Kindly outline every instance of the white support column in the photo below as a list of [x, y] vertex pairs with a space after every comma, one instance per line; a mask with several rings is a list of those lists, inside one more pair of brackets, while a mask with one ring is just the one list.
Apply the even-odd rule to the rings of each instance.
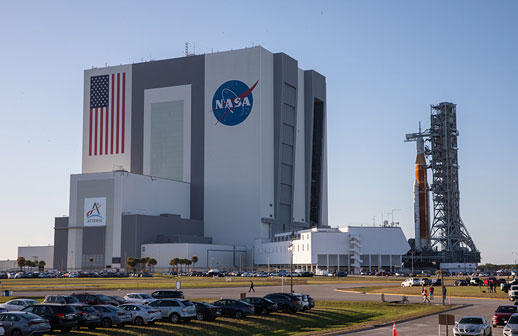
[[337, 272], [341, 271], [340, 270], [340, 264], [339, 260], [340, 254], [337, 254]]
[[327, 262], [327, 270], [329, 273], [329, 254], [326, 254]]
[[369, 257], [368, 256], [369, 260], [369, 272], [372, 272], [372, 267], [371, 269], [372, 261], [371, 263], [372, 256], [371, 254], [368, 255]]

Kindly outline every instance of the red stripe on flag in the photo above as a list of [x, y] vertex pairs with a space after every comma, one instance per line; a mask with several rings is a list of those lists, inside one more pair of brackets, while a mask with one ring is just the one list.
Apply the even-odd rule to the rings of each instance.
[[116, 154], [119, 154], [119, 137], [120, 117], [120, 73], [117, 73], [117, 112], [116, 131]]
[[109, 108], [107, 105], [106, 109], [105, 118], [105, 155], [108, 155], [108, 134], [109, 116]]
[[97, 155], [98, 137], [98, 109], [95, 109], [95, 127], [94, 150], [94, 155]]
[[122, 141], [121, 148], [121, 153], [124, 153], [125, 143], [125, 86], [126, 88], [125, 82], [126, 78], [126, 74], [127, 73], [123, 72], [122, 87], [122, 130], [121, 143]]
[[111, 147], [110, 154], [113, 154], [113, 146], [114, 126], [114, 74], [112, 74], [111, 87], [111, 131], [111, 136], [110, 134], [111, 142]]
[[92, 113], [92, 108], [90, 108], [89, 125], [89, 156], [93, 155], [92, 154]]
[[104, 108], [101, 108], [100, 111], [100, 150], [100, 155], [103, 155], [103, 130], [104, 132], [103, 123], [103, 112]]

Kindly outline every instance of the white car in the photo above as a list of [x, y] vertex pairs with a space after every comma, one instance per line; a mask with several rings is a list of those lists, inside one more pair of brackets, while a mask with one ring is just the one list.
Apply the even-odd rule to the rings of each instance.
[[162, 300], [157, 300], [149, 304], [149, 306], [156, 309], [160, 311], [162, 318], [167, 319], [172, 323], [176, 324], [182, 320], [189, 321], [196, 317], [196, 308], [194, 304], [188, 300], [184, 299], [160, 299]]
[[160, 311], [151, 306], [136, 304], [125, 304], [118, 307], [126, 311], [131, 312], [132, 316], [133, 323], [139, 327], [145, 323], [152, 324], [156, 321], [160, 320], [162, 316]]
[[518, 285], [512, 285], [509, 290], [508, 293], [510, 302], [518, 299]]
[[10, 312], [15, 311], [20, 311], [26, 307], [40, 304], [40, 302], [30, 299], [14, 299], [0, 305], [0, 307], [2, 307], [6, 309], [6, 311]]
[[0, 336], [4, 336], [5, 335], [5, 331], [3, 327], [1, 325], [0, 328]]
[[462, 318], [458, 321], [453, 329], [453, 336], [487, 336], [492, 335], [492, 329], [490, 324], [481, 316], [466, 316]]
[[415, 278], [409, 278], [407, 279], [401, 283], [401, 286], [404, 287], [408, 287], [419, 286], [421, 285], [420, 280], [421, 279]]
[[128, 303], [132, 303], [145, 305], [150, 303], [156, 300], [150, 295], [146, 293], [128, 293], [124, 298]]
[[503, 336], [507, 336], [518, 335], [518, 314], [513, 314], [509, 319], [506, 325], [503, 330]]

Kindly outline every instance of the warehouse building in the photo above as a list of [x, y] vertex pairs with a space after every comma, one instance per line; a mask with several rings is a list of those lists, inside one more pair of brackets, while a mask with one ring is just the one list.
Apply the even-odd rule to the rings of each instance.
[[[86, 70], [84, 76], [82, 173], [70, 176], [69, 216], [55, 218], [54, 266], [58, 269], [124, 269], [126, 257], [154, 256], [163, 265], [175, 257], [190, 258], [194, 252], [208, 266], [213, 261], [223, 267], [249, 266], [253, 264], [254, 241], [274, 239], [280, 233], [328, 227], [327, 208], [326, 79], [316, 71], [300, 69], [296, 60], [283, 53], [272, 53], [261, 47], [156, 61]], [[212, 250], [224, 250], [225, 257], [220, 257]]]
[[287, 269], [291, 268], [291, 259], [293, 253], [293, 264], [295, 268], [315, 272], [319, 270], [325, 270], [329, 272], [345, 271], [352, 274], [359, 274], [361, 270], [371, 272], [380, 270], [393, 271], [401, 268], [403, 255], [409, 251], [410, 247], [400, 227], [394, 226], [371, 227], [347, 226], [342, 228], [315, 228], [288, 233], [277, 234], [270, 240], [257, 240], [254, 245], [256, 265]]

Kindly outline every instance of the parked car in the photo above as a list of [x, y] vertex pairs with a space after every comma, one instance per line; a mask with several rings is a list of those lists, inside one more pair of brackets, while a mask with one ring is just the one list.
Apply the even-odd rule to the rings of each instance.
[[119, 303], [110, 297], [103, 294], [81, 293], [72, 293], [71, 296], [73, 296], [77, 298], [81, 303], [92, 305], [105, 305], [109, 304], [110, 305], [117, 306], [120, 304]]
[[420, 286], [430, 286], [432, 283], [433, 282], [429, 279], [427, 278], [424, 278], [420, 279]]
[[315, 307], [315, 302], [313, 298], [311, 296], [307, 295], [308, 300], [310, 309]]
[[180, 322], [182, 320], [187, 322], [196, 317], [196, 310], [195, 306], [191, 301], [184, 299], [160, 299], [152, 302], [148, 305], [160, 311], [162, 319], [166, 319], [175, 324]]
[[275, 312], [278, 308], [278, 304], [277, 304], [272, 301], [271, 300], [259, 297], [248, 297], [241, 300], [243, 301], [254, 306], [254, 308], [255, 314], [260, 315], [267, 315], [270, 313]]
[[478, 286], [482, 284], [482, 283], [481, 279], [477, 277], [473, 277], [473, 279], [472, 277], [469, 283], [470, 286]]
[[454, 336], [470, 335], [485, 336], [492, 334], [492, 330], [490, 324], [481, 316], [467, 316], [460, 319], [453, 329]]
[[510, 336], [517, 335], [518, 333], [518, 314], [513, 314], [509, 319], [506, 325], [503, 330], [503, 336]]
[[254, 314], [255, 311], [254, 306], [246, 302], [240, 300], [228, 299], [222, 299], [215, 302], [214, 301], [214, 305], [222, 309], [222, 315], [229, 316], [237, 318], [242, 318], [248, 315]]
[[0, 306], [1, 307], [5, 309], [5, 311], [9, 312], [14, 311], [20, 311], [26, 307], [38, 304], [41, 304], [37, 301], [32, 299], [16, 299], [8, 301], [7, 302], [1, 305]]
[[338, 277], [347, 277], [348, 275], [348, 273], [343, 271], [339, 271], [341, 272], [337, 272], [336, 275]]
[[75, 304], [80, 305], [81, 303], [76, 297], [67, 295], [48, 295], [50, 296], [46, 296], [43, 302], [43, 303], [58, 304], [67, 304], [71, 305]]
[[286, 293], [272, 293], [263, 297], [268, 299], [278, 304], [278, 309], [286, 313], [295, 313], [303, 309], [302, 303], [297, 296]]
[[407, 279], [401, 283], [402, 288], [403, 287], [407, 287], [420, 286], [420, 279], [416, 278], [409, 278]]
[[293, 295], [297, 296], [301, 302], [302, 304], [302, 310], [309, 310], [310, 308], [309, 302], [307, 298], [307, 295], [299, 293], [293, 293]]
[[442, 284], [442, 280], [439, 278], [435, 278], [431, 280], [431, 285], [434, 286], [441, 286]]
[[514, 301], [518, 299], [518, 285], [512, 285], [509, 290], [508, 292], [509, 298], [510, 301]]
[[506, 325], [508, 321], [511, 316], [512, 315], [518, 312], [518, 306], [514, 305], [502, 305], [497, 308], [492, 317], [492, 323], [493, 327], [497, 327], [499, 325]]
[[200, 321], [206, 320], [210, 321], [213, 320], [222, 315], [222, 309], [211, 304], [204, 302], [193, 301], [194, 306], [195, 304], [196, 312], [196, 319]]
[[157, 310], [153, 307], [137, 304], [126, 304], [119, 306], [122, 309], [131, 313], [132, 317], [133, 324], [140, 326], [145, 324], [143, 323], [153, 324], [157, 321], [161, 319], [161, 314], [159, 310]]
[[74, 309], [76, 313], [76, 317], [78, 321], [78, 328], [85, 327], [89, 329], [94, 329], [100, 326], [101, 320], [98, 312], [92, 306], [88, 305], [70, 305]]
[[128, 294], [124, 296], [124, 301], [125, 299], [128, 303], [132, 303], [145, 305], [157, 300], [150, 295], [146, 293], [128, 293]]
[[64, 332], [68, 332], [74, 328], [77, 328], [78, 324], [77, 318], [74, 309], [70, 306], [66, 305], [48, 304], [41, 304], [27, 307], [22, 310], [23, 312], [27, 312], [35, 314], [49, 321], [51, 329], [52, 330], [58, 329]]
[[117, 302], [120, 305], [128, 303], [126, 300], [119, 296], [110, 296], [110, 298]]
[[131, 312], [122, 309], [111, 305], [97, 305], [92, 307], [99, 313], [100, 319], [100, 323], [103, 328], [108, 328], [112, 326], [112, 325], [116, 325], [120, 327], [126, 324], [132, 323], [133, 321]]
[[504, 283], [500, 285], [500, 289], [506, 293], [508, 293], [509, 290], [512, 285], [518, 285], [518, 279], [515, 279], [507, 283]]
[[457, 279], [459, 280], [455, 280], [454, 285], [455, 286], [468, 286], [469, 284], [466, 280], [462, 279]]
[[51, 328], [49, 322], [37, 315], [30, 313], [16, 311], [14, 312], [0, 313], [0, 335], [19, 336], [32, 335], [36, 335], [50, 332]]
[[175, 290], [159, 290], [161, 291], [156, 291], [151, 294], [151, 297], [155, 299], [161, 299], [170, 298], [183, 299], [185, 294], [181, 291]]

